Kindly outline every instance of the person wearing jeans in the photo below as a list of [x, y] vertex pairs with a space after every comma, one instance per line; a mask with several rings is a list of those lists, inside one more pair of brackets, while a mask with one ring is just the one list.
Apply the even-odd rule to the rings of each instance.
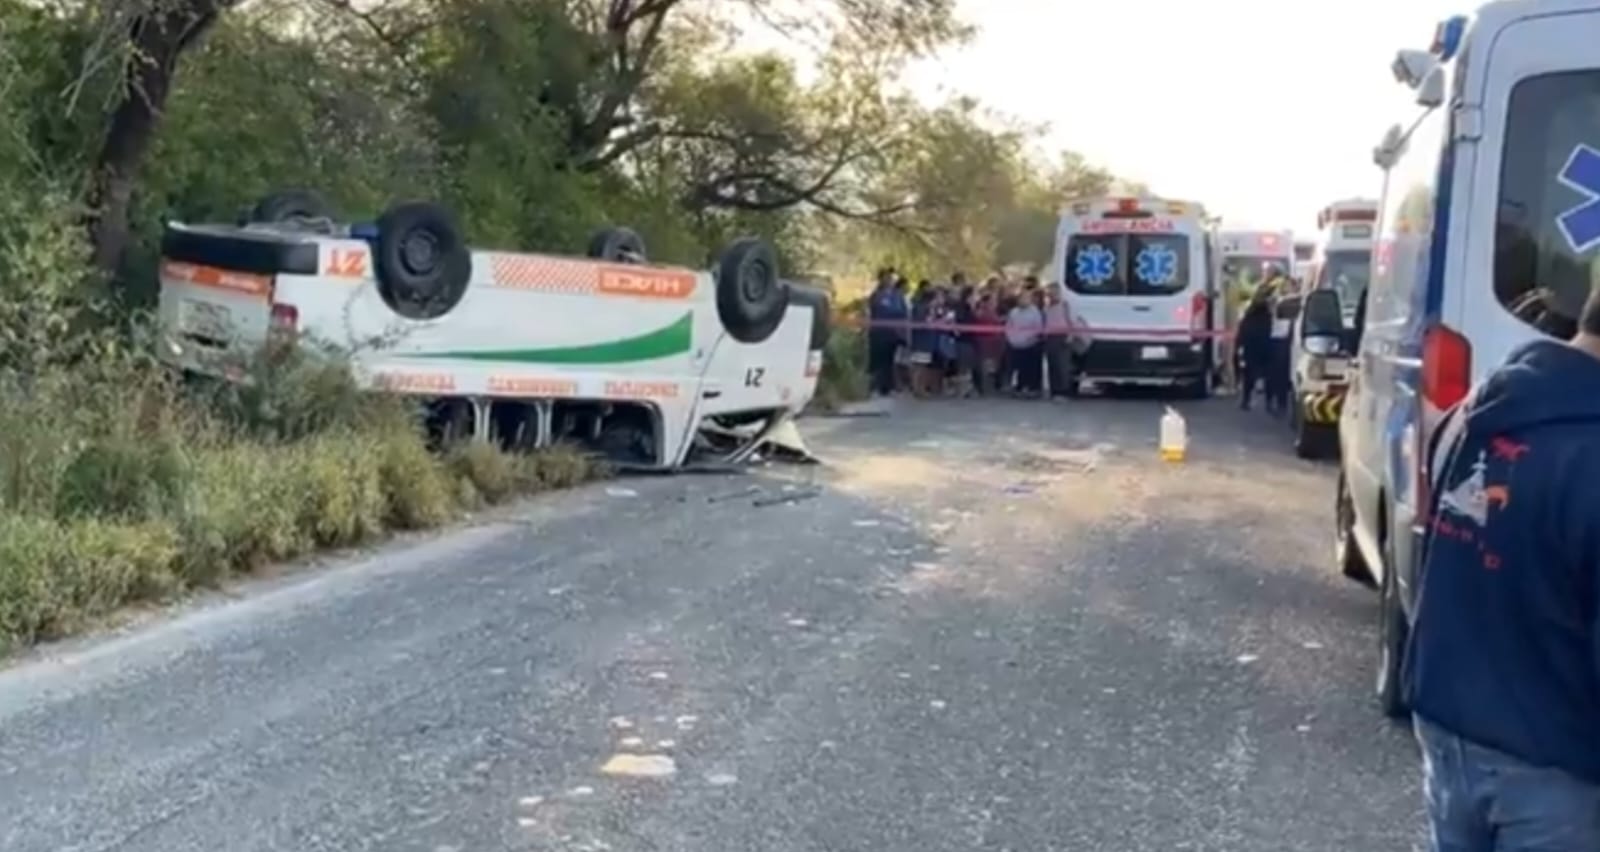
[[895, 276], [891, 269], [880, 270], [878, 282], [869, 300], [868, 313], [871, 324], [868, 331], [868, 358], [872, 393], [884, 396], [890, 396], [895, 390], [895, 355], [901, 344], [903, 331], [893, 325], [905, 322], [909, 316], [909, 309], [902, 296], [895, 288]]
[[1403, 653], [1402, 696], [1412, 713], [1425, 769], [1425, 796], [1434, 852], [1593, 852], [1600, 849], [1600, 291], [1595, 291], [1581, 312], [1579, 333], [1569, 342], [1542, 339], [1524, 345], [1448, 413], [1432, 435], [1424, 458], [1430, 485], [1423, 515], [1426, 523], [1412, 624]]

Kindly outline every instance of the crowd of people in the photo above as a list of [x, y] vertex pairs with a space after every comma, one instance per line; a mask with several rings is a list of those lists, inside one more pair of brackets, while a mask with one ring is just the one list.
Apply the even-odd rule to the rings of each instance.
[[1059, 397], [1071, 394], [1072, 344], [1068, 334], [1069, 320], [1059, 287], [1030, 276], [1019, 282], [993, 276], [980, 285], [970, 284], [962, 272], [952, 274], [948, 283], [920, 282], [914, 289], [905, 277], [888, 268], [881, 270], [868, 303], [868, 365], [874, 395], [889, 395], [906, 389], [917, 397], [1007, 394], [1029, 398]]
[[[963, 272], [954, 272], [946, 284], [923, 280], [914, 286], [890, 267], [880, 270], [868, 302], [868, 368], [875, 397], [907, 392], [917, 397], [1006, 395], [1027, 398], [1060, 398], [1076, 394], [1077, 360], [1091, 341], [1080, 325], [1075, 331], [1060, 285], [1031, 276], [1016, 281], [993, 275], [981, 284], [970, 284]], [[1254, 288], [1230, 342], [1224, 383], [1238, 387], [1241, 408], [1250, 409], [1258, 387], [1264, 391], [1267, 413], [1280, 417], [1288, 411], [1291, 380], [1290, 330], [1299, 305], [1297, 289], [1288, 277], [1277, 273]]]

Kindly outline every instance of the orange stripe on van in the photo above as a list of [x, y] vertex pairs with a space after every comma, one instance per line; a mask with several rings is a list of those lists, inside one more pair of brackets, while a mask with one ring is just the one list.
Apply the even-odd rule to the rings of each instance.
[[161, 279], [181, 281], [185, 283], [259, 296], [270, 295], [272, 288], [272, 277], [238, 272], [218, 268], [174, 261], [163, 261], [160, 270]]
[[696, 291], [697, 276], [692, 272], [652, 267], [612, 264], [583, 259], [504, 253], [487, 253], [493, 284], [498, 287], [555, 294], [613, 296], [676, 300], [688, 299]]

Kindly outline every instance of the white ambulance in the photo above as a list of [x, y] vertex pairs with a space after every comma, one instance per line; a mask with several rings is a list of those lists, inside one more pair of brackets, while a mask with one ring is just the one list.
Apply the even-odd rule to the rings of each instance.
[[722, 461], [741, 461], [797, 414], [814, 394], [828, 329], [828, 298], [822, 291], [780, 280], [773, 247], [757, 239], [735, 240], [708, 271], [645, 263], [643, 241], [625, 228], [599, 232], [585, 257], [469, 250], [450, 210], [423, 202], [398, 203], [372, 224], [338, 225], [313, 194], [287, 191], [264, 200], [243, 225], [168, 225], [162, 242], [160, 309], [165, 359], [185, 372], [248, 382], [261, 352], [280, 344], [329, 346], [348, 357], [358, 382], [367, 389], [418, 397], [456, 437], [476, 436], [527, 449], [567, 440], [591, 447], [623, 464], [662, 468], [680, 467], [697, 448]]
[[1378, 211], [1378, 201], [1357, 198], [1332, 202], [1320, 211], [1317, 218], [1318, 230], [1312, 262], [1313, 278], [1305, 282], [1307, 290], [1328, 287], [1338, 291], [1347, 324], [1354, 321], [1354, 309], [1369, 282]]
[[1089, 341], [1077, 357], [1073, 392], [1079, 382], [1178, 386], [1203, 399], [1212, 393], [1218, 364], [1216, 336], [1224, 326], [1223, 306], [1217, 303], [1214, 244], [1204, 208], [1196, 203], [1149, 197], [1107, 197], [1069, 201], [1059, 223], [1053, 265], [1060, 273], [1069, 314], [1080, 335]]
[[1243, 282], [1250, 288], [1279, 274], [1286, 277], [1292, 276], [1295, 259], [1292, 231], [1226, 230], [1217, 233], [1217, 246], [1223, 280], [1230, 283]]
[[[1317, 218], [1319, 233], [1305, 288], [1291, 313], [1291, 401], [1288, 423], [1295, 436], [1294, 449], [1303, 459], [1336, 455], [1338, 446], [1337, 426], [1347, 388], [1356, 308], [1369, 280], [1378, 208], [1378, 202], [1359, 198], [1333, 202], [1320, 211]], [[1311, 295], [1323, 290], [1337, 294], [1337, 301]]]
[[1600, 265], [1600, 25], [1600, 0], [1508, 0], [1484, 5], [1472, 16], [1452, 17], [1438, 26], [1428, 50], [1399, 50], [1389, 69], [1412, 93], [1374, 152], [1374, 185], [1384, 187], [1374, 271], [1361, 314], [1356, 371], [1340, 424], [1342, 460], [1337, 496], [1337, 569], [1380, 590], [1379, 618], [1374, 632], [1375, 686], [1380, 705], [1391, 716], [1405, 715], [1399, 677], [1413, 605], [1430, 490], [1424, 463], [1439, 419], [1518, 346], [1539, 338], [1560, 339], [1571, 335]]

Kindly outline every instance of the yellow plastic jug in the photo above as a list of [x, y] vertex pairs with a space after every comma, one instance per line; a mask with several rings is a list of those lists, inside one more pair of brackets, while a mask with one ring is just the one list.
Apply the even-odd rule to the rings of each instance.
[[1174, 408], [1168, 407], [1160, 420], [1159, 439], [1159, 449], [1162, 460], [1172, 462], [1180, 462], [1185, 459], [1187, 446], [1186, 420]]

